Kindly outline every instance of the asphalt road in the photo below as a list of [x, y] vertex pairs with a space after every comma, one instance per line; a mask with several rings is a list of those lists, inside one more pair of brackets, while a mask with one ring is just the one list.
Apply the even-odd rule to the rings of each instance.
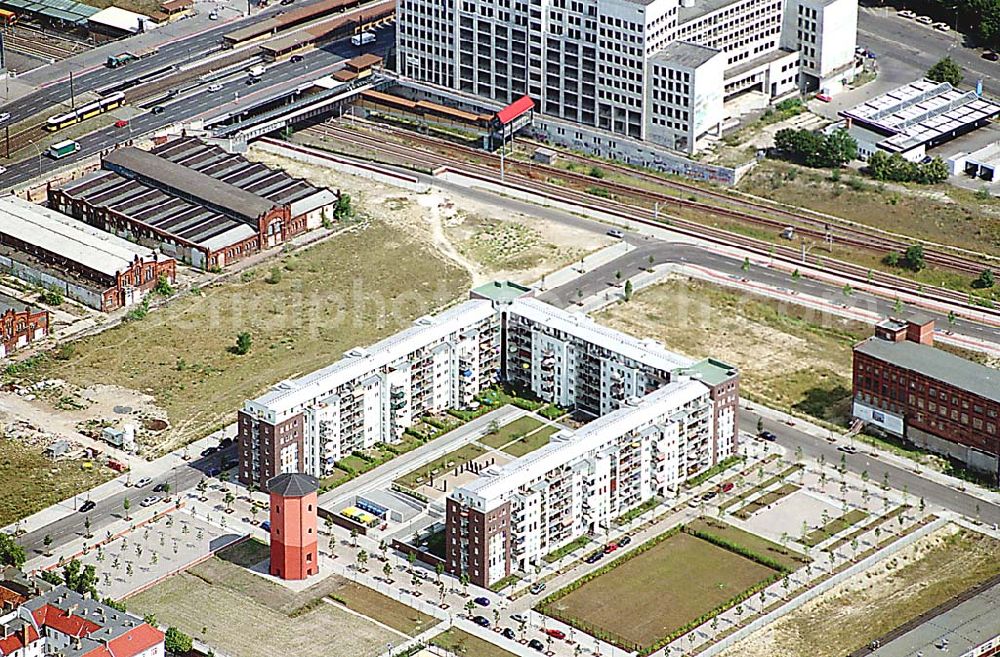
[[[801, 446], [804, 458], [816, 460], [823, 456], [826, 463], [836, 465], [840, 463], [841, 456], [845, 456], [846, 468], [852, 472], [859, 474], [867, 471], [872, 482], [882, 482], [884, 475], [888, 473], [890, 486], [898, 490], [906, 490], [912, 497], [911, 503], [916, 505], [921, 497], [930, 505], [937, 505], [973, 518], [979, 517], [982, 521], [991, 524], [1000, 524], [1000, 507], [989, 502], [923, 477], [915, 472], [887, 463], [873, 456], [863, 443], [857, 443], [858, 454], [846, 454], [838, 450], [838, 445], [786, 425], [765, 419], [763, 428], [777, 434], [779, 444], [791, 450]], [[741, 409], [740, 430], [750, 434], [756, 434], [757, 414]]]
[[[93, 155], [139, 135], [150, 132], [176, 122], [193, 118], [228, 103], [234, 103], [237, 96], [244, 103], [268, 94], [276, 90], [323, 74], [340, 62], [358, 54], [358, 50], [347, 38], [305, 53], [301, 62], [286, 61], [270, 65], [258, 85], [246, 86], [246, 73], [238, 72], [220, 80], [223, 87], [220, 91], [212, 93], [207, 92], [208, 82], [189, 88], [172, 100], [161, 103], [166, 110], [158, 115], [145, 111], [130, 118], [130, 128], [110, 126], [76, 138], [82, 149], [74, 155], [57, 160], [50, 159], [43, 150], [38, 150], [19, 162], [9, 165], [6, 172], [0, 175], [0, 188], [5, 190], [40, 176], [49, 171], [65, 166], [75, 160]], [[388, 29], [379, 35], [378, 48], [368, 50], [381, 53], [392, 45], [392, 30]]]
[[[103, 537], [105, 527], [124, 517], [123, 500], [128, 497], [131, 505], [130, 514], [137, 510], [142, 499], [151, 495], [164, 495], [153, 490], [159, 483], [169, 483], [171, 495], [180, 494], [195, 487], [201, 479], [206, 478], [209, 470], [220, 466], [223, 460], [236, 458], [236, 444], [214, 454], [175, 468], [155, 478], [147, 485], [141, 488], [130, 487], [104, 500], [96, 502], [95, 508], [86, 513], [76, 512], [62, 518], [36, 531], [24, 534], [17, 540], [29, 554], [29, 558], [44, 551], [44, 538], [49, 535], [53, 542], [49, 549], [57, 551], [60, 545], [67, 543], [85, 534], [84, 518], [89, 517], [91, 524], [90, 532], [97, 537]], [[82, 504], [87, 498], [86, 493], [77, 496], [77, 505]]]

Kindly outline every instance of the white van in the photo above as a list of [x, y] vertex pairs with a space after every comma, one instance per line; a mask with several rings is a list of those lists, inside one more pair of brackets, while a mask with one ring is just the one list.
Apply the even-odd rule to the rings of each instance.
[[376, 41], [376, 33], [368, 31], [353, 36], [351, 40], [353, 45], [358, 46], [366, 45]]

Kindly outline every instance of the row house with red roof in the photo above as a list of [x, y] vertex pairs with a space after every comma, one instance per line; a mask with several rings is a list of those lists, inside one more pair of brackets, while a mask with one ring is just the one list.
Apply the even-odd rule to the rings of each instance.
[[42, 657], [48, 655], [59, 655], [63, 657], [164, 657], [164, 634], [138, 617], [85, 597], [61, 585], [26, 600], [16, 607], [0, 616], [0, 657]]

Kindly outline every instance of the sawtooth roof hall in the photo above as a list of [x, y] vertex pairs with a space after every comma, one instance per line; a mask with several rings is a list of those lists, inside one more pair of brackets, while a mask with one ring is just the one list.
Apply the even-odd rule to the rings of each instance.
[[165, 142], [149, 152], [130, 147], [113, 150], [103, 158], [102, 169], [49, 192], [50, 206], [98, 227], [139, 242], [155, 245], [179, 260], [207, 269], [220, 269], [228, 263], [282, 243], [296, 235], [318, 226], [331, 215], [338, 195], [330, 190], [317, 188], [306, 182], [194, 138], [183, 137]]

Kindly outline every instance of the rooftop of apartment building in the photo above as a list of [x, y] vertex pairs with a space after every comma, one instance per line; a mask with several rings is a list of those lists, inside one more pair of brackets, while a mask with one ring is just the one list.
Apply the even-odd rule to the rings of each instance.
[[693, 0], [689, 6], [683, 6], [687, 3], [683, 3], [678, 12], [678, 26], [682, 25], [687, 22], [697, 19], [736, 3], [739, 0]]
[[495, 313], [491, 301], [473, 298], [434, 316], [422, 317], [415, 321], [413, 326], [367, 347], [359, 347], [346, 352], [342, 358], [332, 364], [296, 379], [283, 381], [275, 385], [271, 390], [248, 404], [264, 408], [279, 414], [299, 408], [328, 393], [334, 388], [370, 371], [387, 365], [426, 344], [431, 343], [465, 327], [469, 324], [489, 318]]
[[458, 489], [484, 499], [489, 504], [529, 483], [551, 469], [596, 450], [609, 440], [655, 422], [665, 413], [672, 413], [676, 409], [707, 394], [706, 385], [694, 379], [681, 378], [666, 385], [640, 399], [629, 400], [618, 409], [596, 419], [576, 431], [566, 429], [553, 435], [548, 444], [500, 467], [487, 468], [480, 477]]
[[[942, 350], [927, 344], [921, 344], [910, 339], [903, 339], [894, 341], [874, 336], [854, 346], [855, 351], [907, 370], [912, 371], [995, 402], [1000, 402], [1000, 370], [977, 363]], [[906, 329], [908, 323], [890, 319], [878, 325], [894, 331], [901, 331]]]
[[470, 292], [473, 298], [479, 297], [496, 302], [507, 303], [528, 295], [532, 294], [532, 288], [509, 281], [494, 281], [475, 288]]
[[536, 322], [550, 328], [579, 338], [596, 345], [613, 351], [633, 360], [661, 370], [668, 371], [691, 366], [695, 361], [686, 357], [668, 350], [662, 344], [650, 339], [640, 339], [599, 324], [586, 314], [566, 311], [534, 298], [524, 298], [516, 299], [509, 307], [510, 312]]
[[738, 374], [737, 368], [722, 361], [712, 358], [707, 358], [677, 372], [697, 379], [712, 387], [719, 385], [731, 379]]

